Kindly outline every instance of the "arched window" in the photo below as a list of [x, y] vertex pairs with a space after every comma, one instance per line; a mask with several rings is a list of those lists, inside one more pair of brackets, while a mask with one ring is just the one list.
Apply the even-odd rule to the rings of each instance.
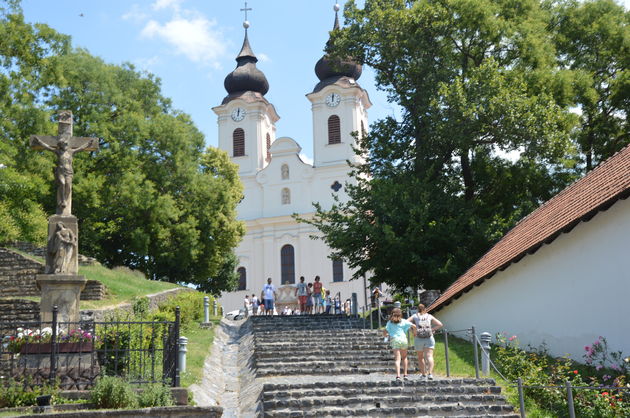
[[266, 160], [268, 163], [271, 159], [270, 146], [271, 148], [271, 138], [268, 132], [266, 135], [266, 147], [267, 153]]
[[236, 157], [245, 156], [245, 136], [243, 128], [236, 128], [233, 133], [233, 156]]
[[340, 259], [334, 259], [333, 258], [332, 263], [333, 282], [342, 282], [343, 280], [343, 261]]
[[328, 118], [328, 144], [336, 144], [341, 143], [340, 124], [340, 119], [337, 115], [333, 115]]
[[289, 172], [289, 167], [287, 164], [283, 164], [281, 167], [281, 179], [284, 180], [288, 180], [289, 178], [290, 173]]
[[283, 188], [281, 194], [281, 203], [284, 205], [289, 204], [291, 203], [290, 190], [287, 188]]
[[246, 290], [247, 286], [246, 270], [245, 267], [239, 267], [237, 270], [238, 275], [239, 273], [238, 290]]
[[295, 275], [294, 252], [294, 247], [288, 244], [281, 247], [281, 284], [295, 284]]

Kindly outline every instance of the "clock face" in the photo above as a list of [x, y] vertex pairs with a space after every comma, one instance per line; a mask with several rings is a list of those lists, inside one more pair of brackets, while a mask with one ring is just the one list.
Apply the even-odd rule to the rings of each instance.
[[330, 107], [334, 107], [338, 105], [340, 103], [340, 99], [341, 99], [340, 95], [336, 93], [332, 93], [327, 96], [325, 100], [326, 104]]
[[244, 119], [246, 113], [245, 110], [239, 107], [238, 107], [234, 109], [231, 114], [231, 118], [235, 121], [240, 121]]

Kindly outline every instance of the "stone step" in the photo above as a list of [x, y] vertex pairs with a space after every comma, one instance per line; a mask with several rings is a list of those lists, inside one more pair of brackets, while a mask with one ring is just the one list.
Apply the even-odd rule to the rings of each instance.
[[[387, 359], [394, 359], [392, 351], [388, 349], [366, 350], [362, 350], [360, 353], [344, 351], [331, 350], [312, 351], [296, 352], [292, 353], [290, 358], [295, 358], [299, 361], [304, 361], [319, 360], [329, 358], [333, 358], [336, 360], [353, 360], [358, 358], [370, 360]], [[287, 354], [279, 351], [271, 351], [267, 352], [256, 352], [256, 357], [257, 361], [269, 361], [287, 358]], [[408, 357], [412, 355], [408, 350]], [[413, 356], [416, 356], [415, 351], [413, 351]]]
[[[266, 367], [261, 367], [259, 365], [256, 373], [258, 377], [269, 376], [310, 375], [365, 375], [375, 373], [391, 373], [394, 369], [394, 365], [392, 361], [389, 365], [381, 364], [368, 364], [344, 365], [336, 364], [333, 366], [328, 366], [310, 367], [301, 365], [299, 366], [284, 366], [280, 368], [276, 366]], [[415, 371], [415, 369], [410, 368], [409, 372]]]
[[[325, 341], [313, 342], [310, 346], [309, 350], [313, 352], [328, 352], [328, 350], [336, 350], [334, 352], [354, 350], [392, 350], [386, 343], [376, 342], [361, 342], [343, 341], [339, 342], [329, 340]], [[309, 344], [283, 343], [280, 342], [276, 343], [256, 343], [255, 346], [256, 352], [268, 352], [281, 351], [290, 355], [299, 354], [303, 348], [305, 351]]]
[[497, 395], [501, 395], [501, 387], [497, 386], [465, 385], [460, 385], [442, 384], [443, 380], [429, 381], [417, 379], [400, 382], [396, 381], [392, 387], [388, 382], [379, 382], [379, 386], [365, 387], [358, 385], [350, 387], [299, 389], [288, 389], [285, 391], [271, 391], [267, 390], [263, 392], [263, 400], [283, 400], [300, 399], [305, 397], [312, 398], [335, 396], [347, 397], [360, 395], [381, 397], [393, 395], [405, 394], [439, 396]]
[[425, 405], [430, 404], [434, 405], [455, 404], [462, 406], [478, 406], [482, 404], [486, 406], [495, 405], [504, 405], [506, 400], [500, 395], [485, 394], [463, 395], [462, 394], [454, 395], [418, 394], [407, 391], [406, 393], [390, 394], [380, 394], [376, 393], [372, 395], [361, 394], [338, 396], [329, 396], [311, 397], [296, 399], [272, 399], [263, 401], [263, 406], [265, 411], [289, 408], [292, 410], [304, 410], [328, 406], [333, 406], [350, 408], [354, 408], [379, 402], [381, 408], [407, 406]]
[[367, 416], [390, 417], [421, 417], [425, 416], [458, 417], [490, 416], [517, 417], [512, 406], [506, 405], [462, 405], [454, 403], [434, 405], [380, 407], [376, 400], [372, 402], [360, 405], [356, 408], [351, 409], [346, 407], [325, 406], [312, 410], [298, 411], [289, 408], [273, 410], [264, 412], [264, 417], [320, 417], [329, 416], [333, 417], [342, 416]]
[[[377, 337], [382, 336], [382, 332], [378, 330], [374, 330], [363, 328], [346, 328], [348, 329], [339, 328], [336, 326], [320, 330], [300, 329], [290, 328], [287, 330], [282, 332], [283, 336], [290, 337], [298, 336], [305, 337], [310, 337], [319, 335], [338, 334], [359, 335]], [[272, 330], [255, 330], [255, 338], [264, 338], [276, 336], [279, 333]]]

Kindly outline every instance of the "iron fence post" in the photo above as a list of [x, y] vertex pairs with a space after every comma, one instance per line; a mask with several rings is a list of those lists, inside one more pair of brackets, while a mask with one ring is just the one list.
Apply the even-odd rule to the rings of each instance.
[[56, 377], [57, 343], [57, 338], [58, 306], [54, 304], [52, 312], [52, 326], [51, 345], [50, 364], [49, 381], [52, 386]]
[[566, 381], [567, 397], [569, 416], [571, 418], [575, 418], [575, 412], [573, 396], [571, 383], [568, 381]]
[[523, 389], [522, 379], [519, 377], [517, 380], [518, 394], [519, 398], [519, 402], [520, 414], [521, 418], [525, 418], [526, 417], [525, 412], [525, 407]]
[[445, 352], [446, 372], [446, 376], [450, 378], [450, 372], [449, 353], [448, 334], [447, 329], [443, 329], [444, 339]]
[[473, 348], [475, 372], [476, 379], [479, 379], [479, 360], [477, 343], [476, 336], [475, 327], [473, 326], [472, 325], [471, 329]]
[[180, 321], [180, 308], [181, 307], [177, 306], [175, 312], [175, 317], [173, 345], [172, 349], [175, 351], [173, 360], [175, 363], [173, 381], [173, 387], [180, 387], [180, 373], [179, 356], [177, 352], [176, 353], [177, 347], [177, 342], [179, 341]]

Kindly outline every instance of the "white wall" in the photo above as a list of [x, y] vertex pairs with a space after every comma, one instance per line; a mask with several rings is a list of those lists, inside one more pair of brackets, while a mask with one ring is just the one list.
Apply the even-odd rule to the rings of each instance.
[[434, 314], [450, 329], [463, 329], [474, 325], [479, 332], [487, 331], [493, 334], [504, 331], [519, 338], [522, 346], [529, 344], [536, 347], [545, 342], [551, 353], [558, 356], [569, 354], [574, 360], [583, 360], [584, 346], [591, 344], [600, 336], [605, 336], [612, 351], [620, 350], [630, 356], [630, 198], [616, 203], [607, 211], [601, 212], [589, 221], [578, 224], [571, 232], [561, 235], [549, 245], [543, 245], [536, 253], [529, 255], [465, 294]]

